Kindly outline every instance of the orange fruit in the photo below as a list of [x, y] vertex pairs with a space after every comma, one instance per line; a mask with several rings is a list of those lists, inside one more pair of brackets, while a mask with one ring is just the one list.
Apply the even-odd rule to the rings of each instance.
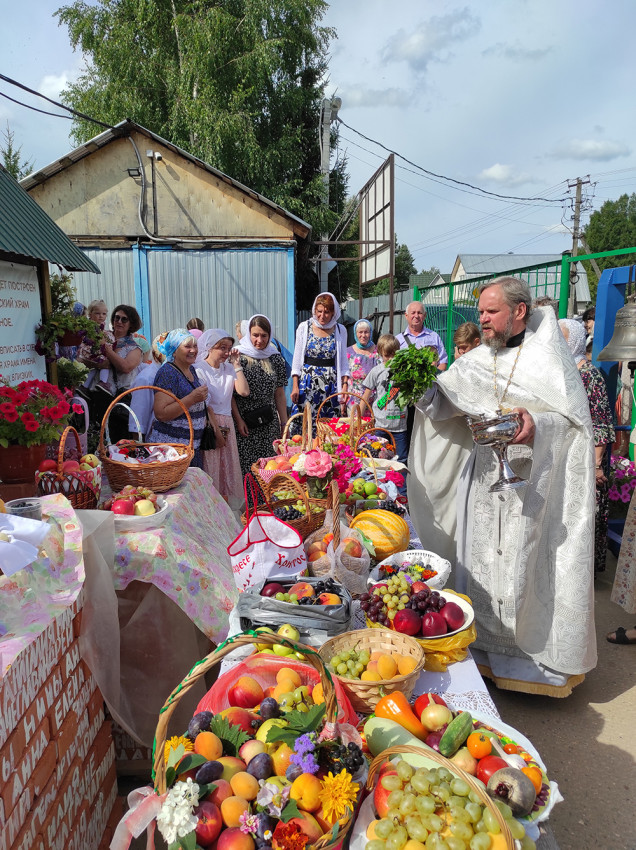
[[529, 766], [521, 768], [521, 772], [527, 775], [534, 787], [537, 794], [540, 793], [543, 782], [543, 778], [541, 770], [537, 767], [533, 766]]
[[209, 761], [213, 761], [222, 756], [223, 749], [221, 740], [215, 734], [210, 731], [203, 731], [198, 734], [194, 741], [194, 752], [203, 756]]

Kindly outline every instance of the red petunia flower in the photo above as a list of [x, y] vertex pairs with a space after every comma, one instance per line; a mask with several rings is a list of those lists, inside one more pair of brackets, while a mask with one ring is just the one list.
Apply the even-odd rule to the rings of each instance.
[[28, 421], [24, 423], [25, 430], [29, 432], [34, 432], [38, 430], [39, 428], [37, 421], [33, 420], [32, 421]]
[[13, 409], [4, 413], [4, 417], [7, 422], [15, 422], [18, 418], [18, 414], [14, 407]]
[[72, 409], [74, 413], [79, 414], [83, 413], [84, 411], [81, 405], [75, 403], [72, 405]]
[[10, 402], [2, 402], [0, 405], [0, 413], [4, 414], [8, 412], [15, 412], [15, 406]]

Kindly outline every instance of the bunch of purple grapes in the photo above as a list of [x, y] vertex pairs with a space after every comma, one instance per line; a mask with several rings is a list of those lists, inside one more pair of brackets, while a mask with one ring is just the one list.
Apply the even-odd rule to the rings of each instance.
[[361, 608], [370, 621], [376, 623], [389, 627], [390, 625], [390, 620], [387, 613], [387, 609], [381, 596], [366, 592], [360, 596], [360, 602]]
[[427, 586], [413, 594], [405, 607], [410, 608], [421, 614], [432, 612], [439, 612], [445, 604], [445, 599], [440, 595], [438, 591], [432, 590]]

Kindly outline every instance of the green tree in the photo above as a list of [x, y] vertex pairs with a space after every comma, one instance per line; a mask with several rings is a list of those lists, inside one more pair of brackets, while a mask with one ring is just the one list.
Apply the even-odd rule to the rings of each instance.
[[[584, 236], [591, 252], [597, 252], [636, 247], [636, 193], [630, 195], [624, 194], [614, 201], [606, 201], [599, 210], [592, 213], [588, 224], [584, 231]], [[628, 265], [636, 263], [636, 254], [628, 254], [615, 257], [599, 258], [597, 262], [602, 271], [606, 268]], [[589, 262], [584, 262], [588, 276], [592, 301], [596, 301], [596, 292], [598, 279]]]
[[5, 143], [0, 145], [0, 153], [2, 157], [2, 162], [6, 170], [18, 181], [33, 170], [33, 161], [23, 160], [21, 158], [22, 147], [16, 147], [14, 142], [15, 134], [11, 131], [9, 123], [7, 121], [6, 128], [2, 133]]
[[[413, 257], [407, 245], [398, 243], [396, 234], [395, 245], [395, 263], [394, 290], [403, 290], [408, 288], [410, 276], [417, 273]], [[376, 284], [369, 293], [374, 296], [389, 293], [389, 279], [383, 279]]]

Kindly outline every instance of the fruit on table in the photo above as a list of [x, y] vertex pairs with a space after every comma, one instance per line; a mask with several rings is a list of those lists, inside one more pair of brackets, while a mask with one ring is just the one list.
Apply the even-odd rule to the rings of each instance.
[[446, 634], [448, 630], [446, 621], [440, 612], [428, 612], [421, 618], [421, 633], [424, 638], [428, 638], [440, 636]]
[[476, 775], [483, 783], [487, 785], [488, 781], [493, 774], [498, 770], [509, 766], [501, 757], [490, 755], [479, 760]]
[[308, 545], [306, 549], [306, 555], [308, 562], [313, 562], [323, 557], [327, 552], [328, 545], [322, 541], [317, 541]]
[[134, 503], [131, 501], [123, 499], [118, 499], [113, 501], [111, 509], [113, 513], [123, 515], [134, 515]]
[[404, 608], [403, 610], [398, 610], [394, 618], [393, 625], [396, 631], [413, 636], [418, 634], [422, 627], [422, 619], [419, 614], [411, 609]]
[[445, 620], [448, 627], [448, 631], [456, 631], [462, 627], [464, 620], [464, 613], [461, 607], [453, 601], [447, 600], [445, 605], [440, 609], [439, 613]]
[[212, 845], [219, 835], [223, 826], [223, 823], [219, 809], [214, 803], [208, 800], [203, 800], [194, 808], [194, 814], [198, 821], [195, 830], [196, 841], [201, 847], [206, 848]]
[[360, 542], [356, 538], [350, 537], [345, 537], [342, 542], [342, 551], [352, 557], [358, 558], [362, 557], [363, 552], [363, 548]]
[[410, 534], [408, 525], [403, 518], [389, 511], [378, 509], [373, 509], [359, 514], [350, 522], [350, 527], [358, 530], [371, 540], [375, 550], [375, 556], [378, 560], [382, 560], [397, 552], [406, 550], [410, 539]]
[[264, 693], [260, 683], [250, 676], [241, 676], [228, 691], [228, 701], [231, 706], [236, 706], [244, 708], [253, 708], [259, 705], [264, 698]]
[[[252, 757], [247, 764], [247, 772], [253, 776], [259, 781], [267, 779], [274, 774], [274, 763], [271, 755], [265, 751]], [[258, 744], [263, 743], [259, 741]]]
[[308, 773], [303, 773], [298, 778], [293, 781], [290, 791], [290, 799], [294, 799], [299, 809], [310, 812], [315, 812], [320, 808], [321, 804], [319, 795], [322, 789], [322, 782], [315, 776]]
[[254, 738], [256, 731], [260, 725], [260, 718], [241, 707], [229, 707], [219, 712], [220, 716], [226, 718], [230, 724], [238, 726], [247, 734]]
[[40, 464], [37, 469], [37, 473], [53, 472], [57, 472], [57, 465], [56, 461], [49, 459], [44, 459]]
[[216, 846], [216, 850], [255, 850], [255, 842], [251, 835], [243, 833], [239, 827], [233, 827], [222, 830], [218, 838]]
[[474, 731], [467, 737], [466, 745], [470, 753], [477, 759], [483, 758], [491, 754], [492, 750], [492, 744], [489, 736], [487, 736], [478, 731]]
[[314, 589], [310, 583], [302, 581], [295, 583], [290, 589], [289, 592], [290, 595], [295, 594], [298, 599], [305, 597], [310, 597], [314, 596]]
[[222, 756], [223, 752], [222, 742], [212, 731], [201, 731], [196, 736], [194, 740], [194, 752], [202, 756], [209, 761], [216, 761]]
[[218, 760], [223, 767], [222, 778], [231, 783], [231, 779], [237, 772], [245, 771], [247, 766], [243, 760], [233, 756], [221, 756]]
[[284, 593], [285, 589], [282, 584], [275, 582], [271, 582], [264, 585], [260, 592], [261, 596], [269, 597], [274, 596], [278, 593]]
[[259, 791], [259, 782], [257, 778], [249, 772], [245, 771], [239, 771], [230, 778], [230, 785], [235, 795], [244, 799], [249, 802], [255, 799]]
[[139, 516], [148, 516], [153, 515], [156, 511], [155, 505], [151, 501], [147, 499], [142, 499], [134, 504], [134, 515]]
[[94, 454], [90, 453], [80, 457], [79, 465], [85, 464], [92, 468], [96, 468], [100, 463], [100, 459]]
[[421, 722], [428, 732], [435, 732], [450, 724], [453, 719], [453, 712], [446, 706], [442, 706], [435, 703], [424, 708], [420, 716]]

